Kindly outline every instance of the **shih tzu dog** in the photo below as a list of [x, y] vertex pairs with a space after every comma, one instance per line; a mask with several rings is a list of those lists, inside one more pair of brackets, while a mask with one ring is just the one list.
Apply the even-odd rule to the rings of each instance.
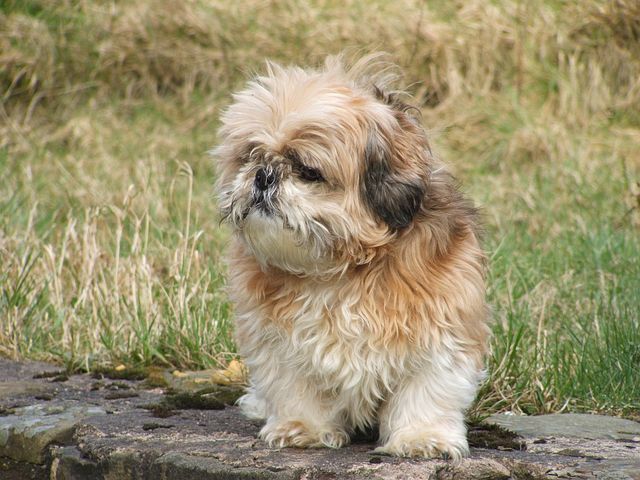
[[235, 307], [237, 344], [249, 367], [251, 386], [239, 404], [247, 416], [266, 420], [259, 436], [273, 447], [342, 447], [354, 432], [378, 426], [381, 452], [403, 456], [462, 458], [468, 451], [463, 412], [472, 402], [482, 377], [488, 334], [484, 279], [485, 257], [479, 243], [476, 211], [458, 190], [454, 178], [432, 154], [426, 134], [411, 108], [389, 89], [394, 77], [376, 55], [347, 66], [341, 57], [328, 57], [323, 68], [315, 70], [269, 64], [266, 72], [233, 97], [233, 102], [221, 116], [220, 144], [214, 151], [218, 166], [218, 195], [222, 215], [233, 231], [229, 256], [229, 292]]

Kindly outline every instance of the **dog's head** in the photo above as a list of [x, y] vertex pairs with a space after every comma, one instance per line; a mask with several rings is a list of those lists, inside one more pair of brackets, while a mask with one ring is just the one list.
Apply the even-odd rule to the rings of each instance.
[[366, 59], [346, 69], [339, 58], [329, 57], [323, 69], [315, 71], [269, 65], [266, 74], [249, 83], [246, 89], [234, 95], [234, 103], [222, 114], [221, 143], [214, 151], [218, 164], [218, 195], [223, 217], [234, 229], [261, 263], [301, 275], [327, 274], [345, 271], [351, 266], [367, 263], [399, 235], [410, 229], [419, 216], [428, 188], [431, 155], [424, 130], [395, 95], [386, 93], [388, 81], [383, 71], [376, 72], [376, 62]]

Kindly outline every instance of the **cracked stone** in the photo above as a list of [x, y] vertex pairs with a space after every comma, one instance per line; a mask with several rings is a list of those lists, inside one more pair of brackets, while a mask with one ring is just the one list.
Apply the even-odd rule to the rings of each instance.
[[[546, 478], [609, 480], [640, 480], [640, 452], [634, 439], [640, 435], [637, 422], [618, 424], [619, 419], [563, 416], [528, 417], [527, 425], [498, 423], [470, 425], [471, 456], [459, 462], [370, 455], [376, 445], [374, 437], [365, 435], [353, 439], [353, 444], [341, 449], [272, 449], [257, 438], [261, 423], [243, 418], [231, 398], [219, 398], [218, 409], [203, 409], [199, 402], [171, 402], [182, 393], [194, 396], [219, 397], [222, 391], [201, 381], [187, 383], [182, 391], [177, 381], [172, 385], [120, 377], [117, 384], [107, 379], [97, 386], [91, 375], [72, 375], [68, 381], [52, 385], [49, 378], [32, 379], [34, 374], [57, 368], [31, 362], [18, 363], [0, 359], [0, 390], [8, 393], [0, 400], [0, 478], [76, 480], [113, 479], [123, 480], [146, 479], [216, 480], [221, 479], [317, 480], [322, 479], [358, 480], [430, 480], [439, 479], [474, 480], [535, 480]], [[55, 395], [45, 403], [35, 398], [43, 388], [55, 388]], [[136, 397], [105, 399], [112, 392], [136, 392]], [[12, 392], [8, 386], [31, 378], [28, 388]], [[503, 425], [514, 434], [497, 428], [495, 424]], [[178, 378], [201, 378], [190, 373]], [[573, 429], [567, 429], [563, 422], [572, 423]], [[591, 438], [595, 433], [605, 438]], [[611, 431], [621, 438], [612, 438]], [[564, 436], [569, 431], [575, 436]]]
[[105, 414], [102, 408], [88, 405], [70, 406], [66, 407], [61, 405], [50, 407], [41, 403], [15, 409], [14, 414], [10, 416], [0, 417], [0, 455], [18, 461], [24, 461], [32, 463], [42, 463], [46, 455], [46, 448], [53, 443], [64, 443], [70, 441], [75, 426], [83, 419], [89, 416]]

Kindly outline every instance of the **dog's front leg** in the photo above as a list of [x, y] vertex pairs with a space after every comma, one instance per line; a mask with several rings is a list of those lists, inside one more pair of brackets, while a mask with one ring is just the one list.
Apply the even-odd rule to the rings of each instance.
[[441, 352], [424, 365], [423, 369], [402, 380], [392, 396], [380, 411], [380, 439], [383, 445], [376, 450], [393, 455], [432, 458], [443, 456], [458, 460], [468, 454], [468, 446], [464, 421], [464, 412], [472, 402], [483, 373], [476, 363], [466, 354], [457, 354], [453, 352]]
[[267, 420], [260, 432], [260, 437], [272, 447], [322, 447], [339, 448], [349, 443], [349, 436], [343, 425], [344, 421], [340, 414], [340, 410], [335, 401], [318, 387], [318, 382], [306, 376], [303, 368], [289, 368], [286, 363], [272, 361], [272, 357], [258, 356], [251, 359], [251, 385], [247, 394], [238, 401], [244, 414], [250, 418]]

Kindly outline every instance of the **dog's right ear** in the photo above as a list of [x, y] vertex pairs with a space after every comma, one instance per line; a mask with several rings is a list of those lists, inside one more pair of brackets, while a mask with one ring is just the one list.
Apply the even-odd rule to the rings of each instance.
[[391, 229], [396, 230], [409, 226], [421, 208], [426, 191], [428, 153], [429, 149], [423, 131], [402, 112], [396, 112], [396, 124], [391, 132], [384, 132], [377, 126], [370, 131], [364, 154], [365, 167], [361, 184], [362, 194], [367, 204], [376, 216], [387, 224]]

